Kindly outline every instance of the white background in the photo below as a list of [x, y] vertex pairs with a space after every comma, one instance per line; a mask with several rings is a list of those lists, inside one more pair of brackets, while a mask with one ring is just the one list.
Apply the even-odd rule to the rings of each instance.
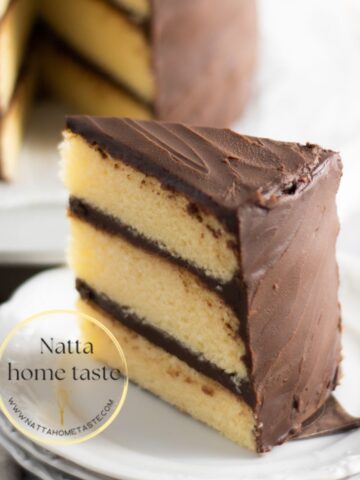
[[255, 96], [245, 116], [237, 125], [239, 131], [260, 136], [266, 136], [282, 140], [318, 143], [324, 146], [341, 152], [344, 164], [344, 175], [338, 198], [339, 212], [343, 227], [339, 241], [339, 250], [360, 254], [360, 0], [262, 0], [259, 4], [261, 40], [259, 67]]

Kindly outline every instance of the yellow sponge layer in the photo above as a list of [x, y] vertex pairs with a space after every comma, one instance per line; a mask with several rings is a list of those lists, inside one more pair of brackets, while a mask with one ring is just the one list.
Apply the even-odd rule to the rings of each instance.
[[64, 50], [48, 41], [41, 49], [42, 56], [41, 76], [44, 89], [60, 99], [74, 110], [84, 114], [110, 116], [127, 116], [142, 119], [152, 119], [152, 114], [150, 109], [121, 88], [116, 86], [95, 70], [76, 60]]

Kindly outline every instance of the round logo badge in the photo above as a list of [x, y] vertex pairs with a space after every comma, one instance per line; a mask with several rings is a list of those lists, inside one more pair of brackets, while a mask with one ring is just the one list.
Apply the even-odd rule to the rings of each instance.
[[[2, 411], [15, 428], [34, 441], [50, 444], [73, 444], [83, 442], [94, 437], [106, 429], [116, 418], [125, 402], [128, 386], [128, 376], [126, 360], [121, 346], [112, 333], [98, 320], [80, 312], [64, 310], [53, 310], [39, 313], [19, 323], [7, 336], [0, 347], [0, 406]], [[111, 359], [111, 365], [104, 365], [104, 358]]]

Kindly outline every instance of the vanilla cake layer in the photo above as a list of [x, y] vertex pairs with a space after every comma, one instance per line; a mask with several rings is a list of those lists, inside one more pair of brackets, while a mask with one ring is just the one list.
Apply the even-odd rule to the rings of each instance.
[[[191, 368], [185, 363], [124, 326], [104, 313], [89, 302], [79, 300], [77, 307], [80, 311], [101, 321], [105, 327], [109, 328], [121, 345], [126, 359], [130, 378], [144, 388], [166, 401], [220, 432], [225, 436], [241, 446], [254, 451], [256, 448], [254, 415], [251, 409], [241, 397], [234, 394], [215, 381]], [[105, 334], [87, 321], [82, 330], [84, 338], [94, 343], [96, 354], [100, 360], [115, 368], [122, 368], [118, 363], [118, 357], [113, 345]]]
[[127, 15], [122, 12], [108, 1], [98, 0], [42, 0], [41, 11], [44, 19], [54, 31], [76, 51], [110, 76], [121, 85], [125, 86], [139, 97], [150, 103], [154, 97], [154, 80], [152, 72], [150, 46], [144, 28], [130, 21]]
[[109, 78], [101, 74], [86, 63], [73, 55], [70, 51], [48, 38], [41, 48], [41, 79], [44, 90], [61, 100], [71, 108], [76, 111], [97, 115], [108, 115], [115, 114], [121, 116], [127, 116], [145, 119], [149, 119], [153, 116], [150, 107], [138, 100], [122, 87], [111, 82]]
[[248, 378], [244, 362], [245, 348], [239, 333], [240, 321], [230, 307], [222, 300], [218, 294], [210, 290], [194, 275], [182, 267], [177, 266], [161, 257], [135, 246], [119, 236], [112, 236], [90, 225], [71, 214], [71, 241], [69, 255], [70, 264], [79, 280], [83, 281], [99, 294], [105, 296], [120, 307], [133, 314], [146, 324], [152, 325], [185, 345], [195, 354], [199, 355], [233, 377], [235, 385]]
[[194, 204], [183, 194], [164, 188], [159, 180], [140, 171], [90, 145], [78, 135], [67, 132], [61, 149], [64, 162], [64, 175], [65, 183], [73, 197], [84, 200], [88, 204], [94, 206], [111, 219], [115, 219], [152, 242], [161, 250], [169, 252], [172, 256], [182, 258], [202, 270], [208, 275], [219, 280], [223, 283], [231, 281], [238, 269], [238, 256], [235, 236], [227, 231], [215, 216], [207, 213], [200, 208], [195, 208]]
[[18, 156], [21, 146], [24, 128], [28, 110], [34, 93], [37, 74], [37, 64], [34, 57], [19, 78], [18, 84], [7, 112], [0, 118], [0, 179], [8, 181], [12, 180], [16, 174], [18, 163]]
[[[0, 111], [5, 112], [8, 108], [13, 94], [16, 87], [16, 82], [19, 72], [35, 12], [35, 2], [32, 0], [12, 0], [0, 21]], [[4, 8], [7, 4], [3, 4], [0, 8]]]

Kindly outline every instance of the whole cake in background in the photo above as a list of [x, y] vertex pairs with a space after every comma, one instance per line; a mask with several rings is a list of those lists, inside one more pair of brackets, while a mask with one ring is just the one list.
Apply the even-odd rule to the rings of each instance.
[[226, 126], [240, 114], [249, 95], [256, 54], [256, 0], [8, 0], [0, 0], [0, 178], [10, 180], [15, 176], [17, 155], [21, 144], [21, 135], [27, 106], [33, 94], [36, 74], [42, 90], [51, 93], [80, 113], [127, 116], [145, 119], [155, 118], [163, 120], [181, 121], [207, 125]]
[[[341, 323], [338, 299], [338, 277], [335, 248], [339, 227], [335, 201], [342, 170], [340, 155], [312, 144], [301, 145], [239, 135], [229, 130], [125, 119], [76, 116], [68, 118], [62, 150], [65, 181], [70, 193], [69, 215], [71, 223], [70, 263], [75, 273], [80, 297], [78, 308], [102, 321], [120, 341], [127, 360], [130, 378], [148, 390], [219, 431], [240, 445], [262, 453], [292, 437], [317, 434], [354, 426], [331, 395], [338, 382], [341, 353]], [[84, 331], [93, 340], [97, 338], [96, 350], [100, 359], [111, 365], [116, 365], [116, 354], [101, 331]]]

